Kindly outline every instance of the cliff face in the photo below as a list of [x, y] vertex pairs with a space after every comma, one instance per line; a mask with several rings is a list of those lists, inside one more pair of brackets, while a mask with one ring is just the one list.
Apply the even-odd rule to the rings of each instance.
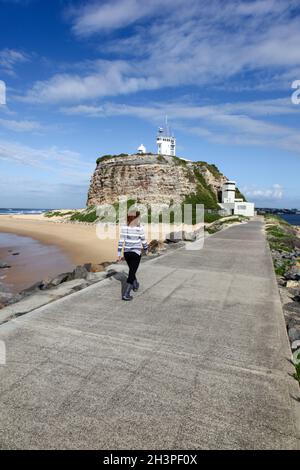
[[210, 165], [204, 162], [186, 162], [176, 157], [154, 155], [150, 154], [136, 155], [123, 155], [117, 156], [105, 156], [97, 160], [97, 166], [91, 180], [88, 196], [87, 205], [92, 206], [99, 204], [116, 202], [120, 196], [125, 196], [138, 202], [147, 204], [162, 203], [181, 203], [188, 197], [193, 195], [199, 203], [204, 203], [206, 208], [217, 208], [218, 194], [227, 178], [222, 175], [214, 165]]

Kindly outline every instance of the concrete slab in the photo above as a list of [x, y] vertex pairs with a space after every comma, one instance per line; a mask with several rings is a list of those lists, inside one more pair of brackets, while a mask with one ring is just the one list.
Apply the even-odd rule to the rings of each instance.
[[126, 277], [126, 267], [118, 265], [116, 275], [4, 324], [0, 328], [0, 340], [6, 341], [7, 365], [0, 368], [0, 448], [5, 449], [89, 449], [93, 448], [154, 449], [299, 449], [299, 387], [292, 376], [294, 371], [277, 287], [270, 255], [261, 221], [253, 221], [247, 224], [235, 226], [206, 239], [203, 250], [193, 252], [181, 249], [142, 264], [139, 273], [141, 288], [132, 302], [122, 302], [120, 298], [122, 280]]

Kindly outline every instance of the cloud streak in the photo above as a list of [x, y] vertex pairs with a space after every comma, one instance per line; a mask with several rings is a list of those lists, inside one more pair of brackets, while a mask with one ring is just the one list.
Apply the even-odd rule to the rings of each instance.
[[184, 103], [155, 103], [151, 106], [141, 106], [123, 105], [111, 103], [105, 103], [99, 106], [79, 105], [71, 107], [62, 107], [61, 112], [74, 116], [87, 116], [91, 118], [114, 116], [132, 116], [148, 120], [159, 125], [163, 116], [166, 114], [170, 117], [175, 129], [200, 136], [211, 142], [222, 144], [273, 147], [290, 151], [299, 154], [300, 150], [300, 138], [298, 129], [275, 123], [269, 120], [270, 117], [289, 115], [298, 115], [298, 110], [289, 99], [268, 100], [247, 102], [226, 103], [215, 105], [198, 106]]
[[36, 148], [19, 143], [5, 140], [0, 140], [0, 161], [6, 162], [10, 164], [16, 164], [35, 168], [36, 170], [49, 171], [53, 173], [58, 173], [68, 178], [81, 179], [88, 179], [94, 166], [82, 158], [79, 153], [66, 149], [60, 149], [55, 146], [44, 148]]
[[15, 76], [15, 68], [18, 64], [23, 63], [29, 61], [29, 56], [23, 52], [13, 49], [6, 48], [1, 50], [0, 51], [0, 71], [6, 75]]
[[[274, 80], [275, 85], [289, 87], [292, 73], [300, 72], [300, 54], [297, 45], [300, 41], [300, 16], [295, 13], [296, 1], [266, 0], [248, 2], [236, 0], [227, 1], [215, 0], [209, 2], [201, 0], [171, 0], [144, 2], [133, 0], [117, 0], [109, 2], [89, 3], [83, 7], [71, 10], [68, 17], [73, 23], [73, 31], [78, 36], [92, 36], [95, 42], [99, 41], [98, 56], [94, 61], [93, 67], [87, 72], [55, 74], [50, 79], [37, 81], [22, 99], [34, 103], [81, 103], [109, 96], [115, 96], [168, 87], [203, 85], [211, 87], [230, 85], [232, 81], [239, 87], [241, 75], [252, 74], [252, 88], [256, 86], [270, 87], [270, 81]], [[129, 27], [130, 31], [124, 36], [116, 38], [114, 31]], [[110, 53], [109, 60], [103, 57]]]
[[17, 132], [30, 132], [40, 130], [42, 127], [40, 123], [36, 121], [24, 120], [9, 120], [0, 118], [0, 126], [1, 126], [9, 130], [11, 130]]
[[267, 188], [252, 188], [244, 187], [242, 190], [246, 197], [254, 200], [267, 201], [278, 201], [282, 199], [284, 194], [283, 187], [279, 184], [275, 184], [271, 186], [273, 187]]

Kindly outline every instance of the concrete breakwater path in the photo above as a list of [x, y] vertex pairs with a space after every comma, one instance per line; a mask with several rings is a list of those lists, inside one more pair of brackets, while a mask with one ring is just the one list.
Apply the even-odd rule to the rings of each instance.
[[6, 448], [187, 449], [299, 449], [299, 386], [293, 377], [294, 369], [290, 362], [291, 355], [269, 249], [265, 238], [263, 221], [257, 219], [246, 224], [234, 226], [206, 239], [203, 250], [195, 251], [180, 249], [142, 265], [139, 273], [140, 291], [134, 295], [134, 301], [125, 303], [120, 300], [122, 273], [4, 324], [0, 328], [0, 339], [6, 343], [7, 365], [0, 367], [0, 448]]

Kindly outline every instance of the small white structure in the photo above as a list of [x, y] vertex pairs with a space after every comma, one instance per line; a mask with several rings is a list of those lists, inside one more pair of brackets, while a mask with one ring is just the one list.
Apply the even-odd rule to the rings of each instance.
[[223, 186], [222, 191], [222, 203], [234, 203], [235, 201], [235, 197], [236, 185], [235, 181], [226, 181]]
[[163, 155], [176, 156], [176, 140], [174, 136], [170, 134], [170, 133], [167, 121], [167, 116], [166, 119], [165, 127], [160, 127], [158, 131], [157, 140], [157, 152], [159, 155]]
[[254, 203], [244, 202], [243, 199], [238, 199], [235, 197], [236, 191], [236, 185], [235, 181], [226, 181], [223, 186], [222, 191], [222, 203], [219, 203], [220, 207], [229, 215], [241, 215], [251, 217], [255, 215]]
[[146, 149], [144, 145], [142, 144], [138, 147], [137, 151], [138, 149], [138, 154], [144, 154], [146, 153]]

